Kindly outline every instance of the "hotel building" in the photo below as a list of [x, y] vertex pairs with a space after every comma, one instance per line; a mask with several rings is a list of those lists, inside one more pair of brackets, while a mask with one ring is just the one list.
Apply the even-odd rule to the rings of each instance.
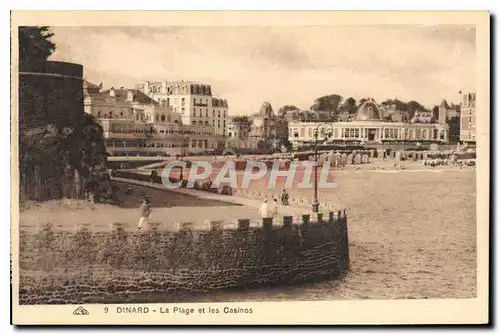
[[200, 123], [184, 125], [181, 114], [173, 112], [173, 107], [163, 106], [140, 91], [131, 89], [115, 89], [103, 90], [102, 85], [98, 86], [84, 80], [83, 88], [85, 112], [96, 117], [103, 129], [107, 150], [110, 155], [169, 155], [193, 152], [213, 151], [217, 147], [217, 143], [220, 136], [216, 135], [213, 128]]
[[346, 122], [289, 122], [289, 140], [293, 145], [308, 144], [313, 143], [315, 139], [314, 134], [318, 127], [320, 134], [325, 131], [331, 132], [331, 136], [328, 141], [333, 142], [337, 141], [350, 142], [375, 142], [379, 143], [388, 142], [414, 141], [427, 142], [448, 142], [448, 134], [449, 128], [448, 124], [426, 123], [404, 122], [393, 122], [385, 120], [380, 109], [374, 100], [371, 99], [364, 102], [357, 110], [352, 121]]
[[171, 107], [174, 113], [180, 114], [184, 125], [195, 125], [202, 126], [216, 135], [220, 137], [218, 141], [223, 143], [223, 137], [227, 136], [227, 128], [229, 119], [228, 114], [228, 103], [226, 99], [217, 98], [212, 95], [212, 90], [210, 85], [184, 81], [176, 82], [169, 82], [165, 81], [157, 82], [151, 82], [147, 81], [136, 85], [136, 89], [145, 94], [164, 107]]
[[462, 95], [461, 109], [460, 122], [460, 141], [465, 142], [476, 142], [476, 93], [467, 93]]

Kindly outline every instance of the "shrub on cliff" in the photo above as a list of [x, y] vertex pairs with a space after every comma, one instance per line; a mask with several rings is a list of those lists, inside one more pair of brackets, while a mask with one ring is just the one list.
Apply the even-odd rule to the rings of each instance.
[[[56, 122], [35, 128], [27, 129], [20, 127], [19, 136], [19, 162], [22, 190], [21, 199], [25, 198], [37, 200], [57, 199], [63, 197], [80, 197], [85, 185], [84, 179], [92, 179], [99, 182], [105, 178], [107, 155], [105, 148], [102, 129], [93, 117], [85, 114], [78, 124], [74, 124], [69, 118], [62, 118]], [[44, 62], [55, 51], [56, 46], [50, 39], [54, 34], [49, 32], [49, 27], [23, 26], [19, 28], [19, 63]], [[26, 113], [27, 118], [37, 119], [36, 112]], [[48, 97], [52, 93], [50, 89], [46, 92]]]
[[55, 51], [56, 47], [54, 43], [50, 39], [54, 34], [49, 32], [49, 27], [44, 26], [40, 27], [32, 26], [21, 26], [18, 31], [19, 33], [19, 58], [20, 62], [41, 61], [47, 60], [48, 57]]

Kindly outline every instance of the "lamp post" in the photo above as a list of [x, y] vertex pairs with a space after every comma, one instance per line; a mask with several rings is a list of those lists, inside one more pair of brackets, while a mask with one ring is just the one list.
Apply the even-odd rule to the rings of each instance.
[[315, 140], [314, 151], [315, 160], [314, 169], [314, 191], [312, 207], [312, 213], [318, 213], [319, 209], [318, 192], [318, 146], [319, 130], [320, 126], [325, 125], [329, 128], [328, 132], [324, 130], [325, 140], [330, 137], [333, 132], [333, 128], [331, 124], [325, 123], [321, 123], [315, 128], [314, 133]]
[[[186, 139], [186, 135], [187, 135], [191, 132], [187, 131], [181, 130], [181, 161], [183, 161], [184, 155], [184, 148], [187, 142]], [[180, 179], [181, 183], [183, 180], [183, 172], [184, 168], [185, 167], [181, 166]]]

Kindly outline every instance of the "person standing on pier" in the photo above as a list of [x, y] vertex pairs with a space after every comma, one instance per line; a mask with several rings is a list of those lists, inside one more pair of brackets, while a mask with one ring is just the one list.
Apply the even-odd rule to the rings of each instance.
[[151, 210], [149, 198], [145, 197], [141, 206], [141, 217], [138, 224], [138, 229], [141, 230], [143, 229], [145, 225], [147, 225], [149, 218], [150, 215], [152, 210]]
[[280, 216], [279, 204], [278, 199], [275, 198], [274, 200], [273, 207], [273, 220], [274, 224], [279, 224], [279, 214]]
[[267, 199], [264, 199], [264, 200], [260, 207], [258, 212], [262, 219], [263, 218], [268, 218], [273, 216], [271, 215], [270, 217], [269, 208], [269, 207]]

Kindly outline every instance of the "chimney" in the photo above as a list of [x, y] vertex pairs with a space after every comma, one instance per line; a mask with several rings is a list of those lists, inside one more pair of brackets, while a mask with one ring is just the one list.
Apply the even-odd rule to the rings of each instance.
[[127, 101], [132, 102], [134, 97], [133, 94], [134, 93], [130, 90], [128, 90], [127, 93]]
[[111, 97], [115, 97], [116, 96], [114, 87], [111, 87], [110, 92], [109, 90], [109, 94]]

